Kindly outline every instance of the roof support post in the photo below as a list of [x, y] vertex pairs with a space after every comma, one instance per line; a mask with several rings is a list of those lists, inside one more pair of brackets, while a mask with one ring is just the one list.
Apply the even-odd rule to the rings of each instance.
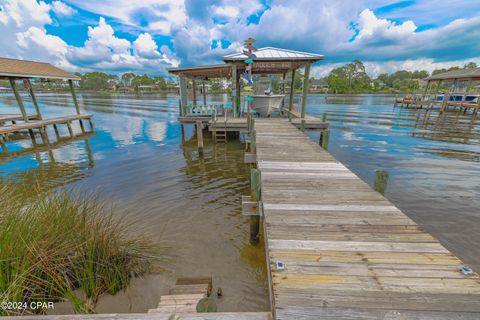
[[309, 89], [309, 81], [310, 67], [310, 63], [305, 66], [304, 76], [303, 91], [302, 100], [301, 119], [301, 130], [304, 131], [305, 125], [306, 105], [307, 96], [307, 92]]
[[[283, 73], [282, 78], [282, 94], [285, 95], [285, 85], [286, 73]], [[282, 110], [285, 106], [285, 99], [282, 99]]]
[[73, 100], [77, 115], [81, 114], [80, 113], [80, 110], [78, 102], [74, 88], [73, 83], [73, 82], [70, 78], [68, 81], [69, 85]]
[[206, 109], [207, 106], [206, 95], [206, 89], [205, 80], [202, 80], [202, 85], [203, 101], [203, 105]]
[[192, 90], [193, 96], [192, 94], [193, 98], [193, 104], [196, 108], [197, 104], [196, 87], [196, 83], [195, 79], [192, 79]]
[[182, 116], [186, 115], [187, 101], [187, 89], [185, 76], [181, 75], [179, 75], [179, 81], [180, 101], [180, 115]]
[[9, 81], [13, 91], [22, 115], [25, 122], [29, 122], [29, 119], [27, 114], [25, 108], [23, 101], [18, 91], [15, 80], [14, 78], [9, 77]]
[[292, 117], [293, 105], [294, 89], [295, 77], [296, 69], [292, 69], [291, 80], [290, 90], [289, 105], [289, 119], [293, 118]]
[[[233, 113], [235, 118], [237, 111], [240, 111], [242, 103], [242, 100], [240, 88], [240, 72], [238, 72], [237, 67], [235, 64], [235, 92], [236, 90], [235, 96], [236, 94], [235, 100], [235, 104], [233, 108]], [[233, 68], [232, 70], [232, 77], [233, 75]]]
[[25, 85], [28, 89], [33, 103], [36, 111], [37, 117], [40, 120], [42, 120], [42, 117], [38, 103], [36, 99], [32, 85], [29, 79], [25, 79], [27, 80], [24, 80]]

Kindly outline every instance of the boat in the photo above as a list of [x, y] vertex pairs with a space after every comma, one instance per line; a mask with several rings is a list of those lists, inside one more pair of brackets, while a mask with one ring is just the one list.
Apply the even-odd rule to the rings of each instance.
[[285, 96], [281, 94], [273, 94], [272, 87], [272, 80], [268, 77], [260, 77], [255, 85], [255, 94], [251, 95], [253, 99], [250, 104], [250, 109], [255, 111], [259, 117], [269, 117], [271, 114], [273, 112], [280, 109], [281, 104]]
[[279, 110], [282, 102], [285, 96], [286, 95], [275, 95], [273, 94], [269, 95], [263, 94], [265, 95], [252, 95], [253, 99], [251, 103], [251, 109], [255, 111], [260, 117], [269, 117], [273, 111]]

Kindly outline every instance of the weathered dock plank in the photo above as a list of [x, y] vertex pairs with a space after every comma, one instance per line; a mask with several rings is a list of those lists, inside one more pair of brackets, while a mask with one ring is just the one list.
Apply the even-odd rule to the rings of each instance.
[[[263, 207], [265, 237], [271, 287], [272, 310], [277, 319], [480, 319], [480, 279], [477, 274], [466, 275], [460, 271], [463, 263], [385, 198], [374, 190], [285, 119], [255, 119], [257, 166], [261, 173], [261, 199]], [[283, 262], [283, 268], [277, 268], [277, 262]]]

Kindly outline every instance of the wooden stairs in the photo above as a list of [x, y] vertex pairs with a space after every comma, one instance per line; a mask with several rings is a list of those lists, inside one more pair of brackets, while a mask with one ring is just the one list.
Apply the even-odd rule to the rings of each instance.
[[176, 284], [170, 291], [168, 295], [161, 296], [160, 301], [156, 309], [149, 309], [148, 313], [197, 313], [197, 305], [199, 301], [210, 296], [212, 289], [212, 278], [178, 278]]

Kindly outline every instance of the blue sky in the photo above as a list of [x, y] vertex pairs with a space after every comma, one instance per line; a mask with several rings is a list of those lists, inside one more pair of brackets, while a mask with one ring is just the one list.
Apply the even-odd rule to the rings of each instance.
[[3, 35], [0, 39], [0, 56], [47, 61], [69, 70], [82, 72], [94, 70], [116, 73], [131, 71], [139, 73], [164, 74], [167, 67], [219, 63], [222, 55], [241, 50], [242, 41], [250, 36], [256, 38], [258, 47], [273, 46], [324, 54], [327, 58], [313, 68], [315, 76], [323, 76], [332, 68], [355, 59], [364, 61], [371, 75], [403, 69], [432, 69], [457, 65], [472, 61], [480, 62], [480, 5], [479, 1], [443, 0], [417, 0], [395, 1], [363, 0], [299, 0], [295, 1], [277, 0], [135, 0], [105, 0], [101, 1], [81, 0], [0, 0], [0, 29]]

